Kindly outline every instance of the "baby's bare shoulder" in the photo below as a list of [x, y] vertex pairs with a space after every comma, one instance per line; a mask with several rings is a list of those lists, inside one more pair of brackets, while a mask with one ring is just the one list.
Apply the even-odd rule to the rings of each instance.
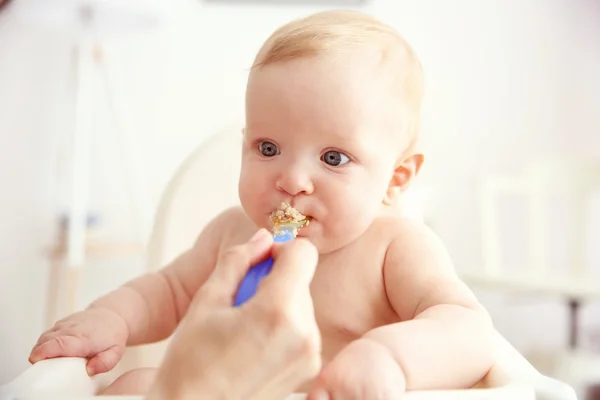
[[398, 252], [403, 253], [409, 252], [424, 246], [437, 251], [445, 251], [444, 247], [439, 237], [423, 222], [408, 218], [403, 217], [385, 216], [376, 220], [370, 230], [370, 236], [376, 237], [380, 241], [388, 246], [394, 253]]
[[256, 228], [245, 212], [241, 207], [237, 206], [226, 209], [210, 221], [200, 234], [193, 248], [201, 248], [206, 247], [206, 243], [210, 242], [217, 253], [221, 250], [226, 247], [244, 242], [248, 238], [253, 234]]
[[[391, 257], [396, 257], [395, 253], [399, 252], [404, 253], [410, 249], [415, 247], [416, 243], [424, 241], [431, 235], [430, 230], [420, 222], [400, 217], [390, 216], [381, 216], [374, 221], [366, 232], [357, 240], [345, 248], [343, 254], [347, 257], [354, 258], [368, 252], [370, 259], [381, 259], [382, 264]], [[405, 247], [398, 247], [396, 243], [402, 243], [406, 245]]]
[[[430, 228], [422, 222], [406, 219], [397, 219], [387, 228], [392, 230], [393, 237], [387, 250], [384, 266], [384, 277], [390, 300], [402, 319], [410, 319], [421, 312], [430, 307], [443, 304], [451, 304], [474, 308], [479, 307], [477, 300], [473, 294], [461, 280], [456, 272], [452, 259], [446, 247], [440, 237]], [[393, 292], [388, 288], [394, 288]], [[410, 292], [410, 296], [405, 295]]]
[[374, 228], [374, 234], [381, 238], [385, 238], [385, 241], [388, 246], [388, 258], [403, 257], [438, 256], [443, 258], [446, 262], [450, 261], [445, 247], [439, 236], [429, 227], [423, 222], [408, 218], [400, 217], [386, 217], [378, 220]]
[[163, 271], [173, 286], [184, 292], [189, 300], [208, 277], [214, 268], [223, 249], [244, 241], [252, 234], [252, 224], [241, 207], [234, 207], [225, 210], [216, 216], [202, 229], [193, 246], [170, 263]]

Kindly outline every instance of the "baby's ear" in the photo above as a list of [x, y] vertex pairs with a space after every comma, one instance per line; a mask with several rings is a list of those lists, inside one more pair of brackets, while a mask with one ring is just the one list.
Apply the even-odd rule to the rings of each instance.
[[399, 163], [396, 167], [394, 171], [387, 190], [386, 195], [383, 201], [385, 205], [391, 205], [399, 194], [407, 189], [411, 181], [418, 173], [424, 161], [424, 155], [419, 153], [410, 156]]

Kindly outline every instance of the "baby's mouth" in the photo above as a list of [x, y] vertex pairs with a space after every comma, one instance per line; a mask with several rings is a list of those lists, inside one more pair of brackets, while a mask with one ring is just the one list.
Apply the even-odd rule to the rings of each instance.
[[286, 202], [282, 202], [270, 215], [273, 227], [274, 232], [277, 232], [281, 228], [285, 226], [290, 226], [294, 228], [294, 232], [297, 233], [297, 230], [308, 225], [310, 223], [311, 217], [303, 215], [299, 211], [292, 207]]

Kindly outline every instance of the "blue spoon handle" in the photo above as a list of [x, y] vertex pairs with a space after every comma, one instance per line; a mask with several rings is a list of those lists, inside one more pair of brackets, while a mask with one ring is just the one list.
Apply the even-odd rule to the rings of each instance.
[[234, 306], [240, 306], [248, 300], [254, 295], [261, 280], [270, 273], [273, 265], [273, 260], [270, 256], [268, 259], [250, 268], [239, 288], [235, 299]]
[[[256, 292], [258, 286], [263, 278], [267, 276], [271, 271], [274, 261], [271, 257], [270, 257], [250, 268], [240, 285], [234, 301], [234, 306], [240, 306], [251, 298]], [[286, 242], [294, 239], [294, 233], [285, 230], [281, 235], [273, 237], [275, 242]]]

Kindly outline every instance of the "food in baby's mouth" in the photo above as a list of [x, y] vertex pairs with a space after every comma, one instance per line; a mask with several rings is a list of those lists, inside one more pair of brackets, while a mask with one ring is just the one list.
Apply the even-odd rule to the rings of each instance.
[[309, 224], [309, 219], [294, 208], [285, 202], [282, 202], [271, 214], [271, 219], [273, 223], [274, 227], [274, 232], [277, 233], [278, 229], [283, 225], [295, 225], [297, 229], [294, 229], [294, 235], [296, 235], [298, 229]]

